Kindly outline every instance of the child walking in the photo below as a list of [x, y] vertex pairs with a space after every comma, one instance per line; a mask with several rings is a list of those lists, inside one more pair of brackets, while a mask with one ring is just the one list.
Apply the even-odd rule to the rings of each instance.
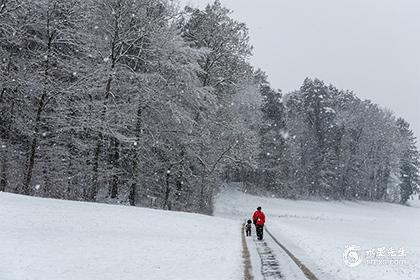
[[246, 232], [246, 236], [251, 236], [252, 221], [250, 220], [248, 220], [246, 225], [245, 228]]

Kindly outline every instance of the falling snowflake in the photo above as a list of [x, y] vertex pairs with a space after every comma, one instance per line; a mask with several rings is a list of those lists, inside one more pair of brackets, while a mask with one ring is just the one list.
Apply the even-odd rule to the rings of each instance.
[[284, 130], [281, 130], [280, 133], [283, 139], [288, 139], [289, 138], [289, 134], [288, 131]]
[[335, 114], [336, 112], [333, 108], [327, 107], [325, 107], [324, 110], [326, 113], [331, 113]]

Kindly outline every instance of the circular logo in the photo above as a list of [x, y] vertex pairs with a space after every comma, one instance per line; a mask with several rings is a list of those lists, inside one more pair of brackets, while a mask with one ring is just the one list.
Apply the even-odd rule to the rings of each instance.
[[347, 265], [349, 267], [355, 267], [361, 264], [362, 262], [362, 258], [361, 249], [360, 247], [355, 245], [350, 245], [352, 246], [346, 246], [346, 248], [343, 254], [343, 260], [346, 266]]

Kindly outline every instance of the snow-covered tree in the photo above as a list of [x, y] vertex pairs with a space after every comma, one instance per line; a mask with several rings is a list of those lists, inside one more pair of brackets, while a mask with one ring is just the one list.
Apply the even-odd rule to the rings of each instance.
[[248, 61], [252, 48], [249, 42], [248, 30], [245, 24], [238, 22], [229, 16], [231, 11], [221, 5], [220, 1], [215, 1], [203, 10], [187, 8], [185, 17], [181, 23], [183, 37], [193, 47], [202, 51], [203, 55], [198, 61], [201, 69], [199, 76], [202, 86], [210, 92], [204, 97], [215, 110], [211, 111], [203, 109], [197, 116], [197, 121], [201, 127], [205, 127], [209, 129], [207, 146], [211, 147], [211, 153], [203, 149], [198, 153], [202, 164], [200, 168], [205, 175], [202, 179], [202, 192], [206, 192], [207, 186], [212, 185], [208, 192], [213, 193], [219, 182], [215, 180], [227, 165], [246, 158], [245, 142], [243, 140], [245, 127], [239, 127], [235, 113], [240, 104], [235, 104], [243, 94], [250, 91], [242, 86], [246, 84], [250, 85], [249, 81], [252, 79], [254, 71]]
[[286, 94], [271, 88], [263, 71], [254, 69], [248, 61], [252, 51], [246, 25], [233, 19], [229, 10], [216, 1], [202, 10], [187, 8], [180, 12], [172, 1], [158, 0], [39, 0], [31, 1], [0, 0], [0, 190], [40, 196], [146, 206], [168, 209], [211, 213], [213, 197], [224, 179], [243, 181], [248, 188], [267, 190], [281, 196], [293, 197], [313, 195], [339, 199], [395, 200], [396, 195], [404, 202], [418, 185], [418, 155], [413, 134], [405, 121], [395, 119], [392, 113], [369, 101], [362, 101], [351, 92], [339, 90], [318, 80], [306, 79], [299, 90]]
[[401, 203], [405, 204], [412, 194], [418, 192], [420, 183], [419, 172], [420, 168], [419, 155], [416, 144], [416, 140], [412, 131], [408, 123], [404, 119], [400, 118], [397, 121], [400, 137], [400, 143], [402, 147], [401, 152], [402, 150], [400, 161], [400, 179], [401, 183], [399, 184], [400, 190], [400, 199]]
[[259, 166], [259, 170], [262, 182], [267, 190], [276, 192], [278, 194], [287, 196], [290, 192], [287, 190], [289, 181], [288, 174], [289, 167], [288, 160], [288, 151], [286, 143], [289, 134], [286, 128], [286, 116], [282, 93], [278, 90], [273, 90], [270, 86], [264, 74], [260, 72], [259, 78], [260, 92], [263, 99], [261, 107], [262, 115], [262, 122], [260, 126], [260, 143]]
[[18, 161], [19, 155], [14, 148], [18, 145], [21, 132], [18, 128], [17, 121], [17, 113], [22, 96], [20, 95], [18, 74], [19, 72], [19, 59], [21, 46], [20, 43], [22, 23], [19, 19], [23, 11], [20, 1], [8, 1], [4, 0], [0, 2], [0, 97], [0, 191], [9, 190], [9, 185], [18, 174], [14, 170], [13, 164]]
[[294, 156], [299, 156], [299, 167], [296, 174], [299, 177], [300, 185], [305, 187], [309, 195], [332, 195], [336, 184], [335, 179], [334, 168], [336, 164], [334, 150], [337, 143], [335, 136], [336, 128], [335, 117], [336, 113], [332, 106], [333, 99], [331, 90], [319, 80], [313, 80], [306, 78], [300, 90], [288, 98], [288, 105], [291, 119], [298, 118], [300, 124], [299, 127], [291, 127], [290, 129], [293, 136], [292, 143], [300, 148], [299, 154]]

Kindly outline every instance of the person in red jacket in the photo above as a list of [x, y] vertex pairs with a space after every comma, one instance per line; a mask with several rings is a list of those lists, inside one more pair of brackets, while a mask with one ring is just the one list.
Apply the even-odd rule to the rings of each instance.
[[263, 238], [263, 229], [265, 222], [265, 215], [262, 211], [260, 206], [259, 208], [258, 206], [257, 211], [254, 212], [253, 217], [253, 221], [256, 228], [256, 232], [257, 234], [258, 240], [262, 240]]

